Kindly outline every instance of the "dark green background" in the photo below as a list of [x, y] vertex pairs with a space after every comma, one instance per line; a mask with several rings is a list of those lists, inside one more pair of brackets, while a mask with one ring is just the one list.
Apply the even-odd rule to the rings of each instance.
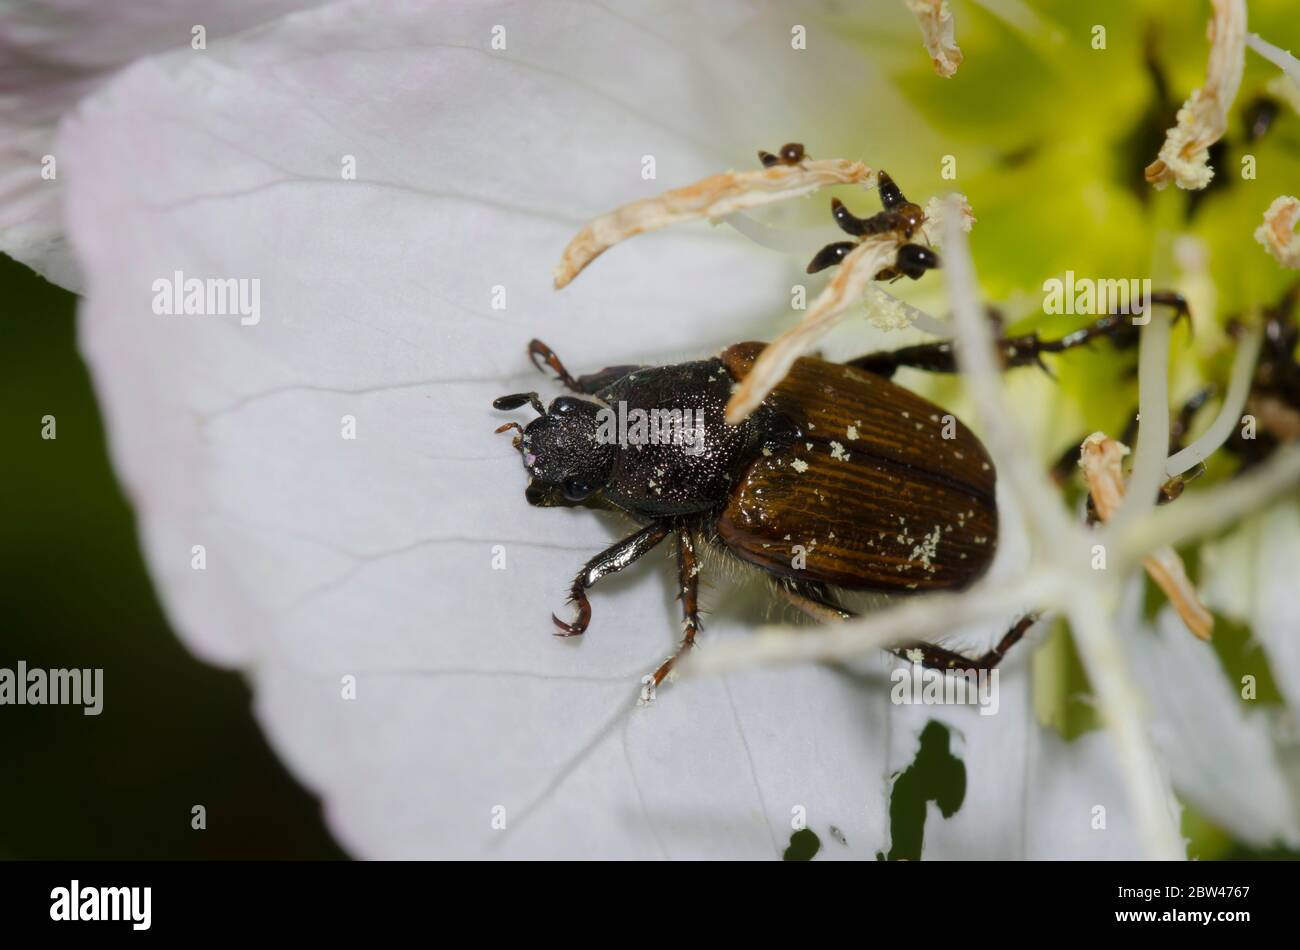
[[[90, 718], [72, 706], [0, 706], [0, 858], [335, 858], [343, 856], [323, 826], [319, 804], [288, 775], [268, 747], [251, 713], [251, 693], [240, 675], [207, 666], [191, 656], [173, 634], [159, 608], [138, 549], [134, 520], [106, 457], [103, 428], [89, 378], [75, 345], [75, 297], [0, 254], [0, 525], [0, 591], [6, 628], [0, 641], [0, 667], [14, 668], [19, 659], [39, 668], [103, 668], [105, 704], [101, 715]], [[198, 803], [207, 809], [207, 830], [191, 830], [191, 808]], [[41, 439], [41, 418], [49, 413], [57, 418], [57, 440]]]

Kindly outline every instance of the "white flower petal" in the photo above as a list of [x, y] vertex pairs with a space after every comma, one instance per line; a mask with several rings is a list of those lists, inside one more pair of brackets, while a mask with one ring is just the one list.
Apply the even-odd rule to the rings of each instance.
[[[1245, 710], [1212, 649], [1188, 636], [1178, 615], [1168, 605], [1160, 610], [1154, 630], [1139, 624], [1125, 630], [1125, 642], [1149, 692], [1153, 739], [1169, 767], [1171, 780], [1181, 796], [1244, 841], [1259, 846], [1300, 843], [1297, 805], [1273, 748], [1268, 717], [1263, 710]], [[1141, 588], [1136, 584], [1129, 590], [1130, 617], [1137, 614]]]
[[[89, 101], [59, 138], [69, 163], [69, 228], [89, 277], [81, 339], [106, 413], [115, 464], [138, 508], [144, 549], [176, 628], [199, 654], [251, 671], [261, 720], [286, 762], [326, 799], [331, 826], [349, 849], [362, 856], [776, 857], [801, 806], [828, 856], [870, 857], [888, 845], [888, 769], [929, 711], [894, 711], [883, 675], [877, 684], [818, 666], [673, 684], [649, 708], [635, 708], [639, 682], [670, 651], [678, 625], [666, 549], [593, 592], [594, 622], [581, 642], [556, 641], [548, 618], [580, 564], [628, 526], [588, 512], [530, 509], [523, 500], [524, 474], [489, 405], [492, 397], [528, 386], [555, 392], [525, 361], [526, 340], [545, 338], [576, 373], [769, 335], [784, 309], [794, 268], [722, 229], [688, 225], [617, 248], [563, 294], [550, 289], [551, 266], [578, 225], [594, 213], [802, 136], [805, 127], [828, 131], [815, 153], [838, 154], [833, 114], [866, 117], [882, 90], [821, 32], [814, 57], [790, 51], [790, 11], [766, 21], [738, 2], [625, 16], [588, 3], [444, 3], [433, 6], [346, 4], [294, 17], [200, 58], [175, 54], [135, 65]], [[1004, 839], [1023, 819], [999, 789], [1030, 787], [1024, 750], [1030, 726], [1023, 665], [1000, 715], [967, 729], [972, 805], [951, 827], [965, 845]], [[196, 278], [260, 278], [262, 318], [154, 315], [154, 281], [177, 272]], [[738, 590], [713, 570], [702, 647], [757, 626], [755, 588]], [[1054, 855], [1050, 827], [1042, 824], [1024, 850]], [[655, 156], [658, 181], [642, 180], [643, 156]], [[340, 438], [343, 417], [355, 416], [357, 439]], [[505, 26], [506, 50], [492, 50], [493, 26]], [[193, 546], [205, 545], [206, 570], [192, 569]], [[502, 545], [507, 569], [492, 570], [493, 545]], [[959, 852], [932, 828], [939, 856]], [[357, 180], [340, 174], [351, 155]]]
[[[27, 264], [57, 284], [80, 291], [81, 275], [69, 252], [61, 218], [62, 172], [53, 140], [59, 119], [124, 65], [153, 53], [191, 47], [194, 26], [202, 25], [209, 48], [235, 33], [320, 1], [316, 0], [266, 0], [253, 4], [232, 0], [184, 0], [162, 4], [105, 3], [101, 0], [61, 0], [55, 3], [17, 5], [0, 11], [0, 74], [4, 91], [0, 98], [0, 250]], [[53, 178], [42, 177], [46, 155], [55, 158]]]
[[1291, 710], [1300, 712], [1300, 683], [1288, 672], [1300, 668], [1300, 615], [1296, 609], [1297, 566], [1300, 562], [1300, 502], [1288, 501], [1248, 520], [1238, 529], [1202, 549], [1202, 568], [1205, 602], [1249, 627], [1252, 637], [1263, 646], [1279, 688]]

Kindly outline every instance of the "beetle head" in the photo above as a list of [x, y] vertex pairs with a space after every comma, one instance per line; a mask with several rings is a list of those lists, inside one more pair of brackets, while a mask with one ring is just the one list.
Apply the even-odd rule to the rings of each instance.
[[535, 393], [502, 396], [492, 404], [498, 409], [514, 409], [528, 401], [540, 415], [522, 429], [516, 443], [530, 477], [525, 495], [530, 504], [543, 507], [580, 504], [607, 485], [617, 453], [617, 445], [598, 438], [601, 411], [606, 408], [596, 401], [572, 396], [560, 396], [544, 409]]

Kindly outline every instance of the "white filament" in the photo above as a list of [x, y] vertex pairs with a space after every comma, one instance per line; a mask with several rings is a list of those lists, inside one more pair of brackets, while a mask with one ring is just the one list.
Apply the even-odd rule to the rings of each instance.
[[1228, 392], [1219, 414], [1206, 432], [1194, 442], [1167, 459], [1164, 472], [1168, 478], [1180, 475], [1206, 459], [1226, 441], [1241, 418], [1243, 409], [1249, 394], [1257, 357], [1262, 341], [1262, 331], [1256, 328], [1248, 332], [1240, 341], [1235, 357]]

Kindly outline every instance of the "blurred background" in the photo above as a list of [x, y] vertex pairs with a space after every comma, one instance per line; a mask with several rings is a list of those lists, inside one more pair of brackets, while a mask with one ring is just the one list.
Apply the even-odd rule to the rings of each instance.
[[[104, 668], [104, 705], [100, 716], [85, 716], [79, 706], [2, 706], [0, 716], [0, 858], [343, 858], [324, 827], [318, 802], [294, 782], [271, 751], [252, 716], [250, 692], [241, 675], [208, 666], [187, 653], [167, 624], [138, 550], [133, 515], [111, 470], [95, 398], [75, 344], [75, 297], [0, 254], [0, 406], [0, 446], [0, 597], [6, 621], [0, 667]], [[41, 418], [49, 413], [57, 418], [57, 440], [41, 439]], [[191, 829], [191, 808], [206, 807], [207, 830]]]

